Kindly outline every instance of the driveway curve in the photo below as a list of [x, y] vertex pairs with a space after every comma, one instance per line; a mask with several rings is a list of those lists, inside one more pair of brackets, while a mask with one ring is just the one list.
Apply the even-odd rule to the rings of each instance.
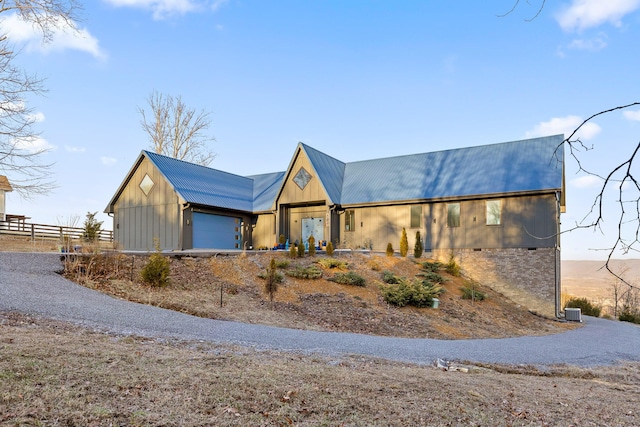
[[269, 349], [334, 356], [349, 355], [363, 355], [398, 361], [422, 364], [431, 363], [437, 358], [453, 361], [466, 361], [487, 363], [544, 365], [563, 364], [590, 366], [612, 365], [622, 361], [640, 361], [640, 326], [585, 316], [583, 327], [559, 334], [544, 336], [495, 339], [449, 340], [395, 338], [346, 333], [306, 331], [200, 318], [164, 309], [117, 299], [68, 281], [57, 273], [62, 267], [59, 255], [48, 253], [0, 253], [0, 311], [12, 311], [65, 321], [118, 334], [131, 334], [154, 338], [170, 338], [234, 344], [260, 349]]

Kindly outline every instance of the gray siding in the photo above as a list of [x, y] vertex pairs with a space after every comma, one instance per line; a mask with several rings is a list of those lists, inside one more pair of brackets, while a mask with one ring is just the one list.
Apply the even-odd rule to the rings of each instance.
[[[414, 247], [416, 231], [420, 231], [425, 249], [528, 248], [555, 248], [557, 236], [557, 204], [554, 194], [528, 196], [460, 201], [460, 227], [448, 227], [447, 222], [447, 202], [422, 203], [422, 215], [420, 227], [411, 228], [411, 205], [403, 205], [372, 207], [355, 207], [351, 209], [355, 212], [355, 230], [345, 232], [345, 214], [340, 215], [341, 246], [353, 248], [367, 248], [372, 244], [374, 250], [384, 251], [389, 242], [398, 250], [402, 228], [406, 228], [410, 249]], [[486, 200], [501, 200], [501, 225], [486, 225]]]
[[[180, 238], [181, 206], [177, 196], [161, 174], [148, 160], [144, 159], [122, 191], [114, 207], [114, 239], [122, 249], [131, 250], [154, 250], [154, 239], [159, 239], [161, 249], [182, 249]], [[155, 184], [147, 196], [139, 187], [144, 177], [147, 173]]]

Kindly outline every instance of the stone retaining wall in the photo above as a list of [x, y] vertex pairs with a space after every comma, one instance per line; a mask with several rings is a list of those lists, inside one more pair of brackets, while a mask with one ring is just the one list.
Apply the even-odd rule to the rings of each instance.
[[[560, 271], [556, 271], [556, 248], [540, 248], [533, 250], [525, 248], [509, 248], [507, 249], [461, 249], [453, 251], [455, 258], [462, 268], [464, 275], [489, 287], [536, 313], [550, 317], [556, 317], [556, 273], [559, 277]], [[452, 253], [450, 249], [439, 250], [435, 248], [432, 252], [433, 258], [446, 263], [449, 259]]]

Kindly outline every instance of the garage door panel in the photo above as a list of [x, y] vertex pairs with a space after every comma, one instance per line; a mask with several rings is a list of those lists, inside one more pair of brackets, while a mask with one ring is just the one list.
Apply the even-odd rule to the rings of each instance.
[[205, 248], [212, 249], [237, 249], [241, 248], [242, 237], [241, 236], [241, 218], [197, 212], [193, 213], [193, 246], [196, 250]]

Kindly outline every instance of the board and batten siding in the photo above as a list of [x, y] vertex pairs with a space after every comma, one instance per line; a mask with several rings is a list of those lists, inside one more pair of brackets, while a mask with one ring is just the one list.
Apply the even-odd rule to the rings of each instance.
[[[144, 158], [131, 177], [120, 195], [114, 207], [114, 238], [123, 249], [132, 250], [155, 250], [154, 238], [159, 239], [161, 249], [182, 249], [180, 231], [181, 207], [176, 193], [161, 174], [149, 160]], [[145, 195], [139, 185], [146, 175], [150, 176], [154, 184], [149, 194]]]
[[264, 214], [260, 214], [255, 217], [255, 222], [252, 234], [252, 244], [254, 249], [265, 249], [263, 248], [271, 249], [276, 244], [278, 239], [275, 232], [276, 220], [275, 221], [276, 216], [272, 213], [266, 213]]
[[[278, 205], [299, 204], [309, 202], [326, 202], [327, 196], [320, 180], [315, 174], [314, 170], [308, 159], [300, 149], [294, 163], [290, 170], [291, 171], [280, 194], [278, 201]], [[292, 180], [302, 167], [311, 175], [311, 178], [306, 186], [302, 189]]]
[[[410, 249], [414, 247], [416, 232], [420, 231], [425, 250], [435, 249], [516, 248], [555, 248], [557, 236], [557, 202], [554, 194], [530, 196], [518, 196], [461, 201], [456, 201], [451, 203], [460, 203], [460, 227], [449, 227], [447, 223], [447, 202], [442, 202], [370, 207], [345, 207], [345, 210], [353, 210], [355, 214], [354, 231], [345, 231], [345, 214], [340, 214], [340, 224], [341, 246], [353, 248], [372, 248], [377, 251], [384, 251], [390, 242], [395, 250], [399, 249], [402, 227], [406, 229]], [[486, 204], [487, 200], [501, 200], [501, 216], [500, 225], [486, 225]], [[411, 228], [411, 206], [422, 206], [420, 227]]]

